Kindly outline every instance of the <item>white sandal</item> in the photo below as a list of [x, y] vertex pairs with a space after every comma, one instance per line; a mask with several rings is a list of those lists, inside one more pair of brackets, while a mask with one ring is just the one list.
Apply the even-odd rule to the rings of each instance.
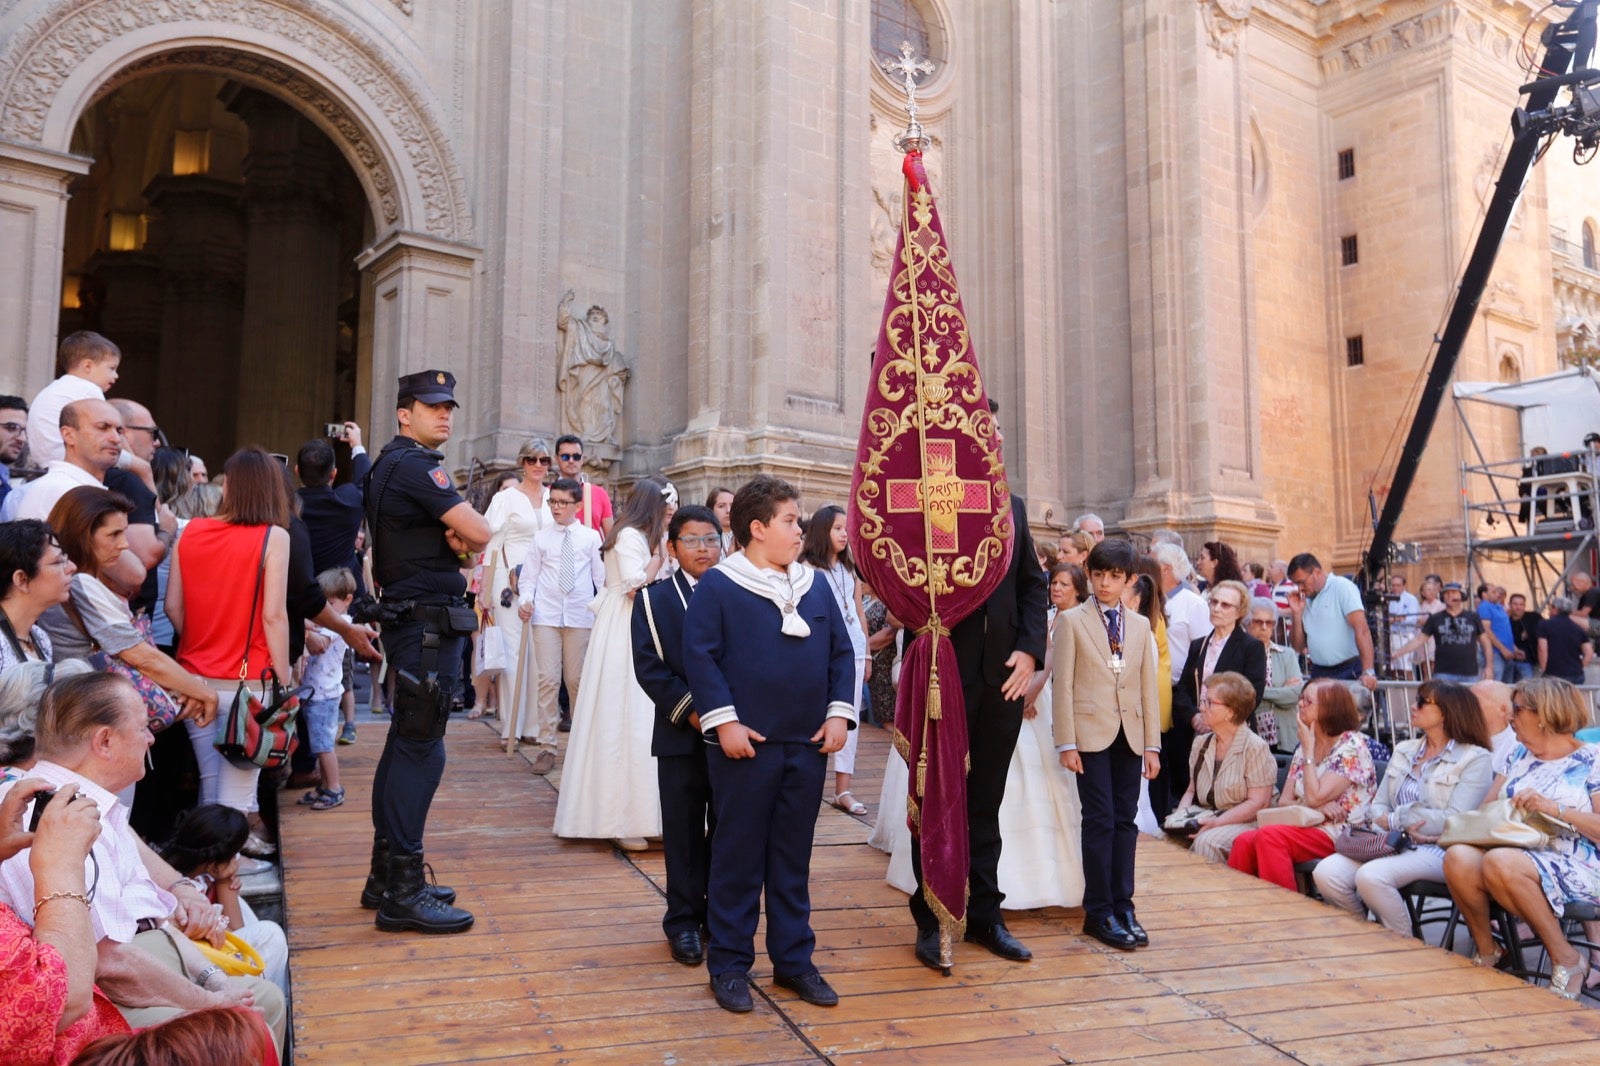
[[1575, 1000], [1584, 991], [1584, 980], [1589, 970], [1589, 960], [1585, 954], [1580, 953], [1579, 960], [1575, 966], [1569, 967], [1553, 964], [1549, 988], [1559, 997], [1568, 1000]]
[[[854, 798], [850, 790], [837, 793], [832, 802], [833, 806], [847, 813], [858, 816], [865, 815], [868, 811], [866, 806]], [[847, 796], [850, 802], [845, 802]]]

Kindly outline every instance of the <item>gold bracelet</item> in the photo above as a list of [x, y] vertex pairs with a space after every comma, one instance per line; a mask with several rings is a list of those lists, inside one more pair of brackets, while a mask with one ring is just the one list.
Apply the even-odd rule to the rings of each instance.
[[67, 891], [60, 891], [51, 893], [35, 902], [35, 915], [47, 903], [60, 899], [73, 899], [82, 903], [86, 909], [92, 909], [90, 900], [86, 894]]

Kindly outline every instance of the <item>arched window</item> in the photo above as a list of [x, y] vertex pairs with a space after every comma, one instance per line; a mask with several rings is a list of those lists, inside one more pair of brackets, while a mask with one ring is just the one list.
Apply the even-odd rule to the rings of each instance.
[[1584, 267], [1591, 270], [1600, 269], [1600, 263], [1597, 259], [1595, 224], [1591, 221], [1584, 221], [1582, 232], [1582, 259]]
[[[902, 42], [909, 42], [914, 55], [937, 63], [937, 57], [933, 55], [933, 46], [924, 15], [915, 0], [872, 0], [872, 46], [875, 57], [880, 63], [900, 59]], [[919, 75], [916, 80], [920, 83], [927, 81], [928, 75]]]
[[1514, 354], [1507, 353], [1502, 355], [1499, 366], [1499, 381], [1507, 384], [1518, 383], [1521, 379], [1520, 363]]

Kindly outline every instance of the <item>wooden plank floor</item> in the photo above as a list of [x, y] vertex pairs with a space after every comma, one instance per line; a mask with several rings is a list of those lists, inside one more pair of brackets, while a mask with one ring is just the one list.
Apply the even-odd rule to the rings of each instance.
[[[1008, 925], [1036, 954], [1031, 965], [1006, 964], [972, 945], [959, 946], [956, 977], [945, 979], [914, 962], [905, 897], [884, 883], [885, 858], [864, 844], [868, 823], [823, 805], [812, 871], [818, 964], [844, 998], [837, 1009], [812, 1008], [772, 985], [764, 957], [757, 959], [755, 1012], [737, 1017], [715, 1007], [704, 970], [672, 963], [661, 935], [663, 865], [659, 848], [631, 857], [601, 842], [560, 842], [550, 834], [559, 779], [532, 776], [524, 759], [503, 754], [483, 722], [453, 722], [448, 740], [450, 763], [429, 824], [429, 859], [478, 917], [470, 934], [445, 937], [382, 934], [356, 903], [370, 843], [367, 791], [379, 746], [380, 720], [363, 717], [359, 744], [339, 750], [350, 801], [330, 813], [286, 808], [283, 846], [293, 985], [296, 1064], [505, 1062], [532, 1063], [1081, 1063], [1117, 1060], [1178, 1064], [1449, 1062], [1567, 1062], [1592, 1058], [1600, 1014], [1256, 880], [1203, 863], [1159, 840], [1141, 847], [1138, 903], [1155, 946], [1130, 956], [1075, 935], [1081, 913], [1056, 909], [1011, 914]], [[887, 743], [880, 729], [863, 730], [856, 790], [864, 801], [876, 801]]]

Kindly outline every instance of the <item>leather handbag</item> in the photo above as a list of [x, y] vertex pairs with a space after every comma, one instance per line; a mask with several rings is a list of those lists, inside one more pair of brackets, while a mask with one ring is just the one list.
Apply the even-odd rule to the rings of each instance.
[[1387, 830], [1377, 827], [1345, 824], [1334, 841], [1334, 848], [1337, 853], [1354, 861], [1362, 863], [1391, 856], [1410, 847], [1410, 840], [1403, 829]]
[[[97, 669], [121, 675], [133, 683], [146, 707], [149, 728], [152, 733], [158, 733], [172, 726], [180, 717], [180, 709], [165, 688], [119, 657], [105, 652], [89, 631], [78, 608], [69, 601], [63, 605], [64, 612], [92, 646], [89, 662]], [[142, 615], [133, 617], [133, 625], [143, 636], [146, 644], [154, 647], [148, 619]]]
[[271, 530], [270, 526], [264, 535], [253, 597], [246, 624], [246, 635], [240, 667], [239, 685], [214, 740], [214, 747], [231, 762], [241, 767], [279, 768], [286, 763], [298, 745], [294, 727], [302, 695], [309, 689], [283, 689], [269, 669], [262, 670], [261, 679], [270, 699], [265, 704], [247, 685], [249, 648], [262, 589], [266, 551]]
[[1290, 805], [1264, 809], [1258, 813], [1256, 820], [1258, 826], [1279, 825], [1308, 828], [1322, 825], [1327, 820], [1320, 810], [1302, 805]]
[[1460, 843], [1482, 848], [1513, 847], [1542, 851], [1549, 846], [1550, 837], [1564, 827], [1566, 823], [1535, 812], [1527, 812], [1514, 807], [1509, 799], [1497, 799], [1476, 810], [1448, 815], [1439, 843], [1443, 848]]

